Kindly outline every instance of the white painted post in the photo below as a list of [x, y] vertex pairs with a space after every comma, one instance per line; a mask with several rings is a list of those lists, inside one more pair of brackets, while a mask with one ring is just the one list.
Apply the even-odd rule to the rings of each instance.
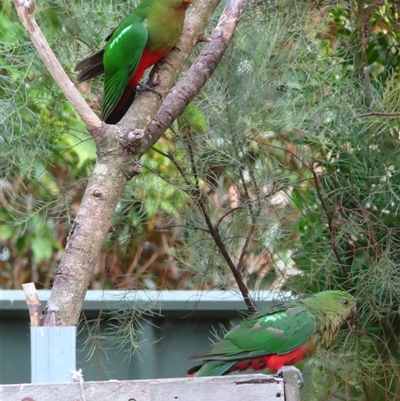
[[53, 383], [74, 382], [70, 372], [72, 370], [76, 370], [76, 326], [52, 327], [46, 327], [41, 326], [30, 328], [31, 336], [31, 383]]

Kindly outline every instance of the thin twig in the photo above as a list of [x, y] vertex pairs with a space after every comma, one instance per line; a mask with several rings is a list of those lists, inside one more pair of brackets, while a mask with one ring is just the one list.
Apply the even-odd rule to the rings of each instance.
[[202, 213], [210, 233], [216, 245], [221, 253], [233, 275], [250, 313], [254, 313], [256, 310], [255, 304], [250, 295], [248, 289], [244, 283], [241, 272], [233, 262], [220, 235], [219, 231], [213, 224], [205, 206], [201, 192], [199, 188], [198, 175], [194, 157], [194, 152], [189, 139], [187, 143], [188, 147], [189, 155], [195, 179], [196, 191], [197, 195], [194, 199]]
[[315, 182], [315, 186], [318, 198], [321, 203], [322, 208], [327, 216], [328, 225], [328, 229], [330, 237], [331, 247], [341, 267], [343, 276], [348, 278], [347, 268], [346, 270], [345, 265], [337, 249], [335, 241], [335, 230], [333, 225], [334, 213], [330, 211], [320, 190], [320, 183], [318, 175], [314, 170], [313, 166], [315, 162], [313, 162], [310, 170], [314, 178]]
[[[231, 209], [222, 215], [217, 222], [216, 226], [215, 224], [216, 229], [219, 229], [219, 227], [223, 220], [231, 214], [240, 209], [247, 207], [248, 202], [253, 203], [260, 202], [260, 199], [255, 199], [247, 202]], [[272, 196], [281, 191], [285, 189], [285, 186], [283, 186], [278, 188], [264, 196], [263, 195], [263, 199], [265, 199]], [[311, 178], [306, 178], [301, 180], [297, 181], [298, 185], [304, 182], [309, 182]]]
[[[233, 262], [220, 235], [219, 231], [213, 224], [204, 204], [202, 193], [199, 187], [198, 174], [196, 166], [193, 148], [190, 141], [190, 131], [186, 132], [188, 140], [187, 142], [189, 157], [195, 181], [195, 189], [188, 192], [202, 213], [211, 236], [226, 262], [234, 277], [234, 278], [243, 297], [247, 307], [250, 313], [254, 313], [256, 310], [255, 304], [251, 297], [247, 287], [246, 286], [243, 281], [241, 272], [237, 268]], [[178, 169], [182, 175], [182, 177], [189, 186], [190, 184], [183, 170], [177, 166]]]
[[281, 150], [289, 154], [299, 162], [305, 168], [311, 171], [312, 170], [308, 164], [304, 162], [304, 160], [300, 158], [297, 154], [287, 148], [286, 148], [279, 146], [273, 145], [271, 144], [252, 137], [247, 136], [246, 138], [259, 144], [273, 149]]
[[365, 0], [360, 0], [361, 18], [361, 24], [360, 28], [361, 32], [361, 51], [362, 59], [361, 61], [363, 65], [362, 67], [364, 76], [366, 90], [369, 104], [373, 103], [372, 102], [371, 88], [371, 84], [368, 67], [367, 63], [366, 48], [367, 44], [368, 26], [370, 16], [371, 10], [372, 9], [366, 10], [365, 4]]
[[160, 250], [158, 250], [153, 253], [153, 254], [146, 262], [143, 266], [139, 268], [137, 272], [136, 272], [133, 277], [137, 282], [142, 273], [144, 273], [159, 256], [160, 254]]
[[220, 236], [219, 231], [216, 230], [209, 217], [202, 201], [201, 196], [197, 201], [198, 206], [202, 212], [211, 235], [227, 264], [233, 275], [241, 293], [243, 297], [249, 312], [253, 313], [257, 310], [254, 302], [251, 297], [247, 287], [246, 286], [243, 281], [241, 273], [237, 269], [229, 255], [225, 246], [225, 245]]
[[[171, 154], [167, 153], [164, 152], [154, 147], [152, 149], [161, 155], [167, 158], [172, 162], [179, 172], [188, 188], [190, 188], [192, 184], [190, 182], [185, 172], [179, 163]], [[193, 196], [193, 191], [188, 189], [187, 190], [183, 189], [189, 196]], [[165, 181], [169, 183], [167, 180], [162, 177], [161, 178]]]
[[358, 118], [362, 118], [370, 116], [374, 116], [389, 117], [393, 118], [396, 117], [400, 117], [400, 112], [371, 112], [363, 114], [358, 114], [352, 117], [354, 119]]
[[132, 276], [133, 271], [137, 265], [143, 250], [143, 242], [142, 242], [136, 251], [133, 259], [126, 273], [127, 276]]
[[195, 161], [193, 148], [191, 142], [190, 130], [186, 128], [186, 138], [188, 138], [187, 143], [188, 150], [191, 166], [192, 169], [195, 182], [195, 186], [196, 190], [200, 195], [201, 197], [201, 192], [199, 188], [199, 178], [197, 169]]
[[237, 266], [237, 270], [241, 273], [243, 273], [244, 264], [244, 260], [246, 253], [254, 232], [256, 224], [256, 218], [254, 212], [253, 206], [251, 201], [250, 194], [245, 181], [242, 170], [240, 170], [240, 174], [243, 185], [244, 190], [247, 200], [246, 204], [248, 205], [249, 210], [251, 217], [251, 223], [249, 231], [246, 237], [245, 242], [242, 248]]
[[85, 391], [84, 386], [84, 381], [82, 371], [82, 369], [77, 370], [79, 371], [71, 370], [70, 372], [72, 377], [74, 381], [79, 383], [81, 394], [81, 399], [82, 401], [86, 401]]
[[333, 251], [338, 261], [341, 266], [343, 275], [347, 278], [347, 271], [344, 263], [337, 249], [335, 242], [335, 231], [333, 225], [333, 214], [326, 205], [325, 200], [320, 190], [320, 182], [318, 174], [315, 171], [313, 167], [315, 163], [312, 163], [311, 167], [307, 165], [304, 161], [291, 151], [283, 148], [268, 144], [264, 144], [264, 143], [256, 139], [252, 138], [252, 140], [270, 147], [283, 150], [289, 153], [295, 158], [306, 168], [310, 171], [313, 176], [315, 182], [315, 186], [318, 198], [325, 213], [327, 217], [328, 221], [328, 229], [330, 237], [331, 245]]

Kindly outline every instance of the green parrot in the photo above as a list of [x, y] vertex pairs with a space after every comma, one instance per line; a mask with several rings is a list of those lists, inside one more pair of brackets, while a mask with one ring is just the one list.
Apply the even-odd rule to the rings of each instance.
[[272, 372], [276, 372], [285, 366], [296, 364], [314, 353], [318, 348], [330, 346], [343, 323], [355, 316], [357, 311], [355, 298], [344, 291], [324, 291], [307, 298], [289, 301], [257, 313], [229, 331], [220, 342], [214, 344], [211, 350], [188, 358], [188, 360], [203, 360], [203, 364], [189, 369], [188, 374], [192, 376], [220, 376], [235, 371], [240, 371], [251, 369], [255, 371], [267, 369]]
[[107, 43], [104, 49], [77, 64], [75, 70], [79, 71], [78, 82], [82, 82], [104, 73], [104, 92], [101, 119], [110, 124], [116, 124], [125, 114], [134, 100], [136, 93], [136, 89], [146, 69], [155, 64], [171, 50], [176, 44], [182, 31], [186, 10], [194, 0], [143, 0], [132, 13], [128, 15], [106, 39]]

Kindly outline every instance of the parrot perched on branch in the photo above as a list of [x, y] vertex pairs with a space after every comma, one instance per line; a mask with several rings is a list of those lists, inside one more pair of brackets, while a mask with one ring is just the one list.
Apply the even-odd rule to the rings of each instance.
[[271, 307], [254, 315], [229, 331], [220, 342], [214, 344], [210, 350], [203, 353], [189, 357], [188, 360], [203, 360], [203, 364], [189, 369], [188, 374], [192, 376], [220, 376], [235, 371], [240, 371], [251, 369], [255, 371], [267, 369], [272, 372], [276, 372], [286, 366], [295, 364], [314, 353], [319, 347], [329, 347], [343, 323], [355, 316], [357, 311], [355, 298], [344, 291], [324, 291], [307, 298], [289, 301], [285, 303]]
[[[171, 50], [176, 44], [182, 31], [186, 10], [194, 0], [143, 0], [132, 13], [128, 15], [106, 39], [107, 43], [104, 49], [77, 64], [75, 70], [79, 72], [78, 79], [79, 83], [104, 73], [104, 90], [101, 119], [110, 124], [116, 124], [125, 114], [134, 100], [136, 93], [136, 88], [144, 74], [145, 70], [155, 64]], [[143, 85], [148, 91], [152, 89]]]

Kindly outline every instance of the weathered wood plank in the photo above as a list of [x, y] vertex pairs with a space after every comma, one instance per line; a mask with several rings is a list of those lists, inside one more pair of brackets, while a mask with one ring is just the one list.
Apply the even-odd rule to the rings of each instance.
[[288, 366], [281, 369], [284, 381], [285, 401], [300, 401], [300, 388], [299, 386], [303, 379], [300, 370], [292, 366]]
[[[252, 374], [250, 375], [235, 375], [219, 377], [165, 379], [130, 381], [88, 382], [84, 382], [84, 393], [86, 401], [173, 401], [251, 401], [255, 400], [270, 401], [284, 401], [284, 383], [282, 379], [260, 374]], [[0, 399], [6, 401], [55, 401], [82, 401], [82, 395], [79, 383], [63, 383], [59, 384], [38, 384], [4, 385], [0, 386]]]
[[213, 400], [218, 401], [253, 401], [257, 399], [269, 401], [282, 401], [284, 389], [282, 383], [271, 377], [267, 376], [255, 378], [252, 374], [250, 378], [239, 375], [215, 378], [193, 379], [189, 378], [184, 382], [182, 382], [177, 385], [176, 381], [153, 384], [150, 389], [150, 401], [209, 401]]

